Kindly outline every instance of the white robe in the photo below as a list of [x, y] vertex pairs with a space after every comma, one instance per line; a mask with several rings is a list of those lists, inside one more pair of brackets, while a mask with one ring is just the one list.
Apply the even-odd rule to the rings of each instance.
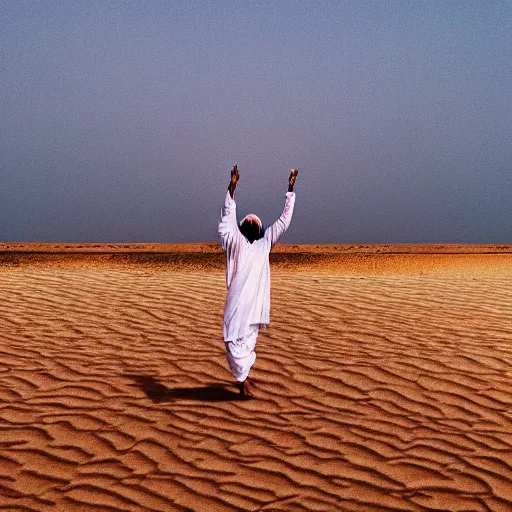
[[221, 219], [218, 230], [221, 240], [222, 247], [227, 256], [226, 280], [227, 290], [227, 297], [224, 314], [224, 338], [225, 342], [235, 341], [249, 335], [255, 326], [267, 325], [270, 321], [270, 276], [269, 253], [274, 245], [287, 229], [291, 221], [295, 200], [295, 193], [291, 192], [286, 193], [286, 200], [283, 212], [279, 219], [265, 230], [264, 237], [255, 241], [251, 244], [240, 231], [236, 216], [236, 203], [227, 191], [225, 202], [221, 212]]

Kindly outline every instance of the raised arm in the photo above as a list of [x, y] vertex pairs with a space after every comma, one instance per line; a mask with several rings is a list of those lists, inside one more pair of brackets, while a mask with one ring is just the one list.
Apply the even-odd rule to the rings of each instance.
[[295, 200], [294, 185], [298, 174], [298, 170], [292, 168], [289, 179], [288, 190], [286, 194], [285, 206], [282, 213], [278, 220], [271, 225], [265, 232], [265, 239], [270, 246], [271, 249], [279, 239], [287, 230], [291, 221], [293, 214]]
[[234, 240], [241, 235], [238, 227], [236, 215], [236, 204], [234, 198], [234, 193], [239, 179], [239, 175], [237, 166], [236, 164], [231, 172], [231, 179], [228, 188], [223, 206], [221, 210], [221, 220], [218, 227], [218, 232], [221, 239], [221, 244], [224, 251], [227, 251]]

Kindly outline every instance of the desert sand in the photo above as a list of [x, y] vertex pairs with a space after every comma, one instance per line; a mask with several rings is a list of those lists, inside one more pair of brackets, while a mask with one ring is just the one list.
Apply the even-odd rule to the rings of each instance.
[[313, 511], [507, 511], [512, 509], [512, 246], [280, 246], [272, 257], [272, 323], [259, 335], [254, 376], [256, 399], [242, 400], [227, 369], [221, 330], [225, 290], [222, 253], [216, 245], [167, 246], [143, 244], [0, 244], [0, 510], [19, 511]]

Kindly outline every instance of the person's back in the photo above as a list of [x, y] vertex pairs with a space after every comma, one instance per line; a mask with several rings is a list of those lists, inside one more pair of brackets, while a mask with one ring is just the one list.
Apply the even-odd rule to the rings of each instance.
[[256, 357], [254, 350], [260, 326], [270, 324], [270, 275], [269, 254], [272, 248], [288, 227], [292, 218], [295, 199], [293, 188], [298, 172], [293, 168], [290, 175], [288, 191], [283, 212], [279, 219], [266, 230], [257, 216], [249, 215], [243, 219], [239, 228], [236, 217], [236, 204], [234, 200], [234, 194], [239, 177], [237, 166], [234, 166], [221, 215], [221, 219], [218, 230], [222, 246], [227, 258], [226, 277], [227, 297], [224, 315], [224, 338], [229, 366], [240, 385], [241, 393], [253, 396], [248, 375]]

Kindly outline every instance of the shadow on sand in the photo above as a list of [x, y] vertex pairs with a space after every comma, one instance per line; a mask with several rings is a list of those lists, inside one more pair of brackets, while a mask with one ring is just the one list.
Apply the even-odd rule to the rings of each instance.
[[126, 377], [130, 378], [134, 381], [134, 385], [142, 391], [155, 403], [168, 402], [182, 399], [199, 401], [216, 402], [248, 400], [248, 397], [242, 395], [237, 391], [232, 390], [233, 385], [229, 384], [215, 383], [200, 387], [184, 387], [168, 388], [152, 376], [127, 374]]

